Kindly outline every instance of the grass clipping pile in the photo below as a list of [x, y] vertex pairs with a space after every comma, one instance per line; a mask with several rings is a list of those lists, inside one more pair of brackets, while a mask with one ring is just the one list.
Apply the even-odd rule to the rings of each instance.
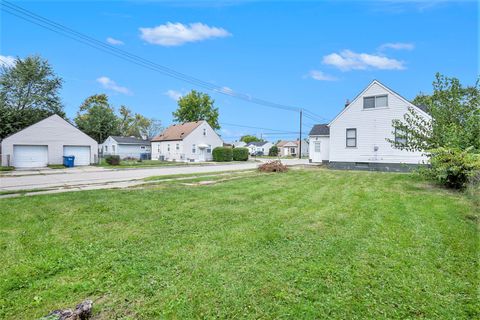
[[265, 163], [258, 166], [258, 170], [261, 172], [284, 172], [288, 171], [288, 167], [285, 165], [280, 162], [282, 161], [276, 160], [274, 161], [270, 161]]

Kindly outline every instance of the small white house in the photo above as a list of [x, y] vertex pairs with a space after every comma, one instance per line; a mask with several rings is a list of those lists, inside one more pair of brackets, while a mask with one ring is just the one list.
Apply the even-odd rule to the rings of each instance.
[[230, 142], [225, 142], [225, 144], [229, 145], [235, 148], [246, 147], [246, 143], [242, 141], [234, 141]]
[[151, 140], [151, 149], [152, 159], [156, 159], [168, 161], [200, 162], [212, 160], [212, 149], [223, 146], [223, 141], [207, 122], [203, 121], [190, 122], [181, 124], [176, 124], [169, 127], [158, 136]]
[[98, 156], [98, 143], [93, 139], [65, 120], [57, 115], [53, 115], [3, 139], [1, 144], [2, 156], [2, 166], [12, 166], [20, 168], [30, 168], [45, 167], [51, 164], [63, 164], [63, 156], [75, 156], [74, 165], [89, 165], [97, 162]]
[[353, 169], [406, 171], [410, 168], [427, 162], [427, 157], [421, 152], [413, 152], [395, 148], [386, 139], [391, 139], [401, 144], [401, 137], [396, 137], [392, 123], [393, 119], [403, 119], [409, 108], [414, 108], [417, 113], [427, 119], [432, 119], [423, 108], [414, 105], [404, 98], [375, 79], [328, 124], [319, 124], [314, 126], [310, 133], [310, 161], [315, 162], [323, 162], [334, 168]]
[[110, 136], [101, 144], [102, 154], [105, 155], [118, 155], [122, 158], [133, 158], [137, 159], [150, 157], [151, 148], [149, 140], [146, 140], [135, 137], [114, 136]]
[[[283, 141], [279, 141], [276, 145], [277, 146], [279, 150], [279, 154], [277, 154], [281, 157], [292, 156], [296, 157], [298, 154], [300, 146], [299, 140], [294, 140], [290, 141], [286, 140], [281, 140]], [[305, 140], [303, 140], [301, 145], [302, 155], [303, 156], [308, 156], [309, 143]]]
[[270, 149], [274, 144], [270, 142], [266, 141], [262, 141], [258, 142], [252, 142], [248, 143], [245, 147], [249, 149], [249, 154], [252, 155], [268, 155]]

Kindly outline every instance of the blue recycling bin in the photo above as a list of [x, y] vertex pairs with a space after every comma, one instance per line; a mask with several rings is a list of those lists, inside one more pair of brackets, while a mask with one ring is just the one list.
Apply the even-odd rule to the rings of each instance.
[[74, 167], [74, 162], [75, 156], [63, 156], [63, 164], [64, 166], [69, 168]]

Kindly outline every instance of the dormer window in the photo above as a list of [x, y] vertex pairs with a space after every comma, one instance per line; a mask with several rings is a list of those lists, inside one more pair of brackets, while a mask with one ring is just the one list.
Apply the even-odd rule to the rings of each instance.
[[388, 107], [388, 95], [377, 95], [379, 96], [374, 96], [364, 97], [363, 100], [363, 108], [366, 109], [372, 109], [377, 108]]

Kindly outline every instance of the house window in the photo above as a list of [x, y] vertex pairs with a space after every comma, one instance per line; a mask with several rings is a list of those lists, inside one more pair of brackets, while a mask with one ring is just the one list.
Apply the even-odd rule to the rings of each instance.
[[321, 143], [319, 142], [315, 142], [314, 145], [314, 151], [317, 152], [321, 152]]
[[211, 145], [208, 145], [207, 149], [207, 153], [211, 153], [212, 151]]
[[170, 144], [167, 144], [167, 150], [169, 153], [170, 149]]
[[405, 134], [403, 130], [395, 128], [395, 145], [398, 146], [402, 146], [406, 145], [407, 141], [406, 135]]
[[179, 150], [179, 144], [176, 144], [176, 150]]
[[196, 146], [194, 143], [192, 146], [192, 153], [195, 154], [196, 152]]
[[115, 145], [112, 145], [112, 150], [114, 154], [115, 152]]
[[159, 145], [158, 143], [157, 148], [158, 153], [160, 153], [160, 143]]
[[206, 136], [206, 128], [204, 128], [203, 131], [203, 135]]
[[108, 150], [108, 146], [105, 146], [105, 152], [109, 151]]
[[346, 147], [357, 147], [357, 129], [355, 128], [348, 128], [350, 129], [346, 129]]
[[296, 149], [293, 147], [290, 148], [290, 153], [293, 154], [297, 153], [296, 152]]
[[145, 146], [141, 146], [141, 149], [145, 149]]
[[371, 109], [376, 108], [387, 107], [388, 105], [388, 95], [377, 95], [379, 96], [375, 96], [365, 97], [363, 99], [363, 103], [364, 101], [363, 108], [366, 109]]

